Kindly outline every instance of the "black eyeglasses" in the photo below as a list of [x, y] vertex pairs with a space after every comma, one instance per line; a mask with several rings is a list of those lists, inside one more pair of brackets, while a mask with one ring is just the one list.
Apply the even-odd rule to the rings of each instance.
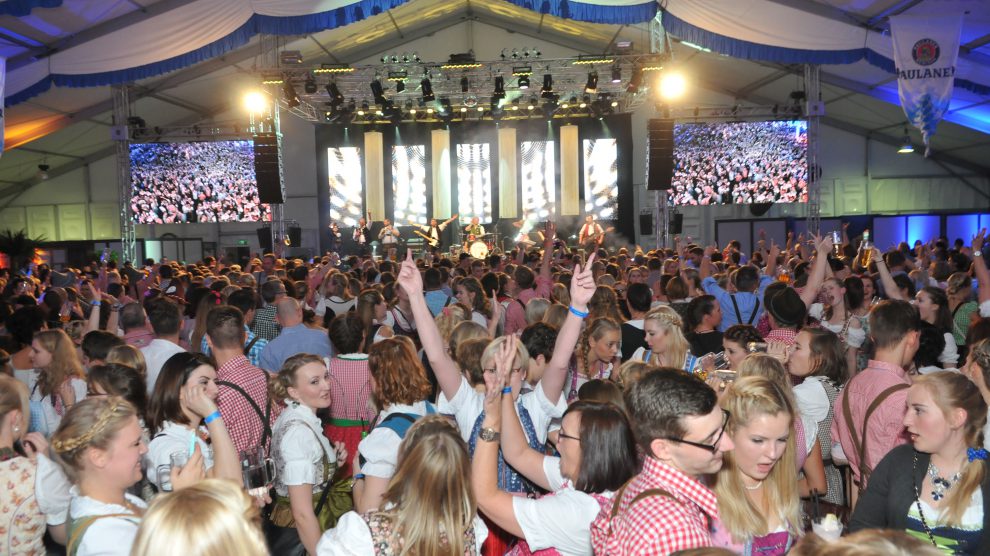
[[664, 437], [665, 440], [676, 442], [700, 448], [710, 452], [714, 454], [717, 450], [721, 439], [727, 427], [730, 415], [728, 411], [723, 409], [723, 422], [714, 441], [711, 445], [684, 440], [683, 438], [678, 438]]
[[573, 440], [580, 443], [581, 438], [573, 436], [572, 436], [565, 433], [562, 428], [558, 430], [558, 437], [561, 438], [565, 438], [571, 440]]

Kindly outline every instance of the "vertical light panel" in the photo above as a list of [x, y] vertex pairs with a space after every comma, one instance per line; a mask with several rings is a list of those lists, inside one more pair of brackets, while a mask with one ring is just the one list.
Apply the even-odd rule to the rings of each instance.
[[584, 168], [584, 205], [585, 214], [593, 214], [596, 220], [608, 220], [616, 218], [618, 205], [617, 160], [617, 144], [614, 138], [584, 140], [583, 144]]
[[450, 134], [449, 130], [432, 130], [431, 135], [432, 148], [431, 152], [433, 201], [432, 211], [433, 217], [443, 221], [450, 217], [451, 211]]
[[500, 127], [497, 131], [499, 160], [499, 218], [518, 218], [517, 170], [516, 129]]
[[349, 227], [356, 226], [358, 220], [363, 214], [362, 204], [364, 185], [362, 178], [361, 149], [357, 147], [343, 147], [341, 148], [328, 148], [329, 212], [330, 220], [336, 222], [342, 227]]
[[551, 218], [555, 213], [556, 208], [555, 193], [555, 163], [553, 154], [554, 146], [554, 141], [534, 141], [520, 143], [522, 206], [523, 215], [526, 220], [532, 222], [544, 221]]
[[379, 132], [364, 132], [365, 146], [365, 163], [366, 191], [367, 203], [364, 212], [371, 212], [374, 219], [381, 219], [385, 216], [384, 200], [385, 196], [384, 185], [384, 167], [383, 134]]
[[425, 145], [415, 145], [413, 146], [394, 146], [392, 150], [392, 189], [394, 222], [405, 225], [410, 220], [423, 225], [428, 224], [426, 204], [426, 178]]
[[566, 125], [560, 127], [561, 196], [561, 215], [568, 216], [574, 216], [580, 214], [579, 193], [579, 140], [578, 127], [573, 125]]
[[481, 222], [491, 222], [493, 218], [493, 206], [492, 201], [490, 143], [480, 144], [457, 144], [457, 154], [458, 212], [462, 221], [469, 220], [474, 217], [478, 217]]

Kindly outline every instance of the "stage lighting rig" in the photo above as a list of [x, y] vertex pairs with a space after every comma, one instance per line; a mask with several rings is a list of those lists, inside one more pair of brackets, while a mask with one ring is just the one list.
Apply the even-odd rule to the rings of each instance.
[[622, 72], [621, 67], [617, 64], [612, 66], [611, 73], [611, 83], [620, 83], [622, 79]]
[[307, 77], [304, 83], [304, 92], [310, 95], [315, 94], [318, 90], [316, 82], [311, 73]]
[[291, 81], [287, 80], [283, 83], [283, 94], [286, 102], [289, 108], [293, 108], [300, 105], [300, 100], [294, 86], [292, 85]]
[[469, 92], [470, 86], [470, 82], [467, 76], [463, 76], [460, 80], [461, 92], [465, 93]]
[[433, 92], [432, 85], [429, 78], [423, 78], [421, 84], [422, 98], [424, 102], [434, 101], [436, 97]]
[[629, 83], [627, 84], [626, 91], [633, 94], [637, 93], [642, 84], [643, 70], [641, 66], [637, 65], [633, 68]]
[[553, 79], [552, 74], [548, 73], [543, 76], [543, 85], [541, 89], [541, 96], [544, 98], [550, 98], [554, 96], [553, 89]]
[[326, 90], [330, 98], [330, 102], [332, 106], [336, 107], [341, 105], [344, 101], [344, 97], [341, 93], [336, 83], [332, 81], [326, 85]]
[[499, 99], [504, 99], [505, 97], [504, 78], [501, 76], [496, 76], [494, 80], [494, 92], [493, 96]]
[[585, 93], [596, 93], [598, 86], [598, 76], [597, 72], [593, 71], [588, 73], [587, 80], [585, 87]]
[[528, 76], [520, 76], [517, 81], [518, 85], [518, 88], [522, 90], [528, 90], [530, 84], [530, 80]]
[[387, 101], [384, 96], [384, 89], [380, 81], [377, 78], [370, 83], [370, 88], [372, 92], [375, 103], [381, 106], [385, 105]]

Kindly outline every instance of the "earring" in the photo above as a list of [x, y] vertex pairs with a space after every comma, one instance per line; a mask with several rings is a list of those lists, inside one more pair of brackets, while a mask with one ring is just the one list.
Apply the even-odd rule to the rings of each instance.
[[18, 434], [20, 431], [20, 426], [18, 425], [14, 425], [13, 428], [13, 432], [14, 434]]

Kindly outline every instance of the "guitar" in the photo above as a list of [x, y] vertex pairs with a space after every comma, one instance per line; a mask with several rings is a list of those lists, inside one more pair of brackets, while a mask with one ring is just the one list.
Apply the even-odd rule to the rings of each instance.
[[411, 231], [421, 237], [422, 237], [431, 248], [435, 248], [439, 246], [439, 239], [435, 239], [425, 233], [415, 229]]
[[615, 231], [615, 227], [604, 228], [601, 232], [594, 233], [587, 236], [584, 241], [584, 246], [593, 245], [597, 248], [601, 246], [604, 240], [605, 234], [610, 233]]

